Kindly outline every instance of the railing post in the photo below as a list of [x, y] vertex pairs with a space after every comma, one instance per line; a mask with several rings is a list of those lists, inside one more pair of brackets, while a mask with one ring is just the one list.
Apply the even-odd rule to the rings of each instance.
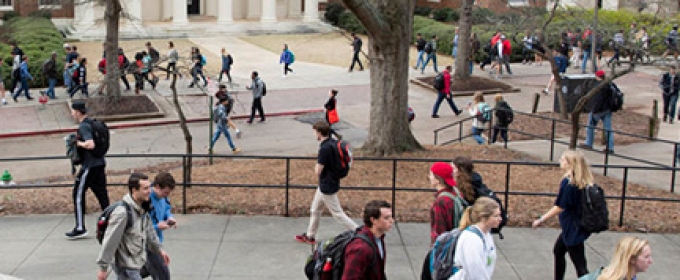
[[[604, 166], [603, 175], [606, 176], [607, 176], [608, 167], [609, 161], [609, 152], [610, 148], [608, 142], [609, 144], [608, 137], [606, 136], [604, 137], [606, 142], [605, 145], [605, 151]], [[608, 135], [606, 132], [605, 135]]]
[[289, 201], [290, 173], [290, 158], [286, 158], [286, 170], [285, 189], [286, 187], [285, 194], [285, 216], [289, 218]]
[[212, 125], [214, 117], [213, 112], [212, 106], [214, 99], [213, 101], [213, 96], [210, 96], [209, 101], [208, 107], [210, 113], [209, 128], [209, 133], [208, 138], [210, 150], [209, 148], [209, 165], [213, 165], [213, 156], [212, 145], [213, 129], [213, 125]]
[[674, 193], [675, 186], [676, 180], [676, 172], [678, 157], [678, 143], [674, 144], [673, 161], [673, 165], [672, 163], [673, 169], [671, 179], [671, 185], [670, 192], [673, 193]]
[[459, 142], [462, 142], [462, 136], [463, 126], [463, 122], [461, 122], [463, 121], [459, 122], [459, 136], [458, 138]]
[[397, 165], [397, 159], [393, 159], [392, 162], [392, 207], [393, 217], [396, 217], [396, 212], [397, 214], [396, 207], [396, 193]]
[[508, 196], [510, 185], [510, 163], [506, 163], [506, 179], [505, 184], [504, 203], [506, 211], [509, 209], [509, 204], [508, 206], [509, 200], [509, 194]]
[[554, 119], [552, 119], [551, 122], [551, 129], [550, 148], [550, 161], [552, 162], [554, 159], [554, 151], [555, 137], [556, 123]]
[[438, 142], [438, 131], [434, 131], [434, 145], [436, 146]]
[[489, 121], [488, 136], [487, 141], [488, 142], [484, 144], [491, 144], [490, 141], [492, 141], [493, 133], [492, 135], [494, 123], [493, 110], [491, 110], [492, 114], [492, 116]]
[[622, 188], [621, 203], [620, 212], [619, 227], [623, 226], [624, 214], [626, 197], [627, 183], [628, 171], [628, 167], [624, 167], [623, 182], [622, 181], [623, 186]]
[[187, 175], [187, 160], [186, 156], [182, 156], [182, 164], [183, 180], [183, 185], [182, 190], [183, 188], [182, 201], [182, 214], [186, 214], [187, 212], [187, 198], [186, 200], [187, 192], [187, 183], [186, 181], [188, 176]]

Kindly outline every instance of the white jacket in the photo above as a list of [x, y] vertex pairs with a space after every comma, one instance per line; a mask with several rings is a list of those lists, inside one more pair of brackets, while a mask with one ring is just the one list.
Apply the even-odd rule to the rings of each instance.
[[[474, 104], [468, 108], [468, 111], [471, 116], [475, 116], [475, 117], [472, 124], [474, 128], [475, 127], [481, 129], [486, 129], [487, 124], [488, 123], [479, 121], [476, 117], [482, 106], [489, 106], [486, 102], [481, 102], [479, 103]], [[491, 107], [487, 109], [491, 110]]]
[[[492, 279], [493, 274], [497, 257], [496, 250], [492, 235], [489, 232], [485, 234], [483, 232], [484, 241], [475, 233], [469, 230], [462, 231], [455, 249], [455, 264], [460, 266], [462, 269], [448, 279], [451, 280], [488, 280]], [[479, 230], [478, 226], [472, 226]]]

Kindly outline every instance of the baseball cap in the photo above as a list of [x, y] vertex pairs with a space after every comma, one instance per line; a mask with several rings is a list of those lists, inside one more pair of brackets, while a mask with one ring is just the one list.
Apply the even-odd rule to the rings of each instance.
[[605, 71], [603, 70], [600, 70], [596, 71], [595, 75], [598, 77], [603, 78], [605, 77]]
[[71, 46], [70, 45], [66, 43], [63, 45], [63, 48], [67, 48]]
[[431, 166], [430, 171], [435, 175], [436, 175], [444, 180], [448, 185], [453, 187], [457, 185], [455, 180], [453, 177], [453, 168], [450, 163], [440, 162], [436, 162]]
[[76, 101], [71, 104], [71, 108], [74, 110], [79, 111], [84, 114], [87, 113], [86, 103], [82, 101]]
[[506, 39], [506, 36], [505, 35], [501, 35], [500, 38], [502, 39]]

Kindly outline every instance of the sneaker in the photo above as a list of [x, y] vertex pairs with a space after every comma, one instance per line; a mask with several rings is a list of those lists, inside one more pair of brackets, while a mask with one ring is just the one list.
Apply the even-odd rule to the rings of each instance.
[[295, 240], [298, 242], [310, 244], [316, 244], [315, 238], [311, 237], [311, 238], [306, 235], [306, 233], [302, 233], [304, 234], [297, 235], [295, 236]]
[[248, 120], [247, 123], [248, 124], [252, 124], [252, 120]]
[[545, 89], [541, 92], [547, 95], [549, 94], [549, 91], [546, 89]]
[[440, 118], [440, 116], [438, 115], [433, 115], [430, 117], [435, 118]]
[[258, 122], [261, 123], [263, 123], [267, 120], [263, 119], [262, 119]]
[[85, 230], [75, 230], [75, 229], [70, 232], [65, 233], [65, 235], [68, 239], [72, 240], [84, 238], [87, 236], [88, 232]]
[[463, 111], [461, 110], [459, 110], [455, 112], [456, 116], [460, 115]]
[[580, 143], [578, 146], [579, 148], [591, 150], [594, 148], [590, 145], [588, 145], [584, 143]]
[[235, 148], [233, 149], [232, 150], [233, 154], [236, 154], [240, 153], [241, 149], [239, 148]]
[[241, 138], [242, 134], [243, 133], [239, 130], [236, 130], [235, 134], [237, 138]]

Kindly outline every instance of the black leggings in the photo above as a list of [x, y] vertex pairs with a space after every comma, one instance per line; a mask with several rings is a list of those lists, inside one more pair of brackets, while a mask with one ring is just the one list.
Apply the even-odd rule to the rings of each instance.
[[587, 263], [585, 253], [585, 249], [584, 242], [573, 246], [568, 246], [564, 243], [561, 232], [555, 243], [553, 250], [555, 264], [554, 279], [557, 280], [563, 280], [566, 269], [566, 261], [565, 254], [569, 253], [570, 258], [576, 270], [578, 277], [588, 274]]

